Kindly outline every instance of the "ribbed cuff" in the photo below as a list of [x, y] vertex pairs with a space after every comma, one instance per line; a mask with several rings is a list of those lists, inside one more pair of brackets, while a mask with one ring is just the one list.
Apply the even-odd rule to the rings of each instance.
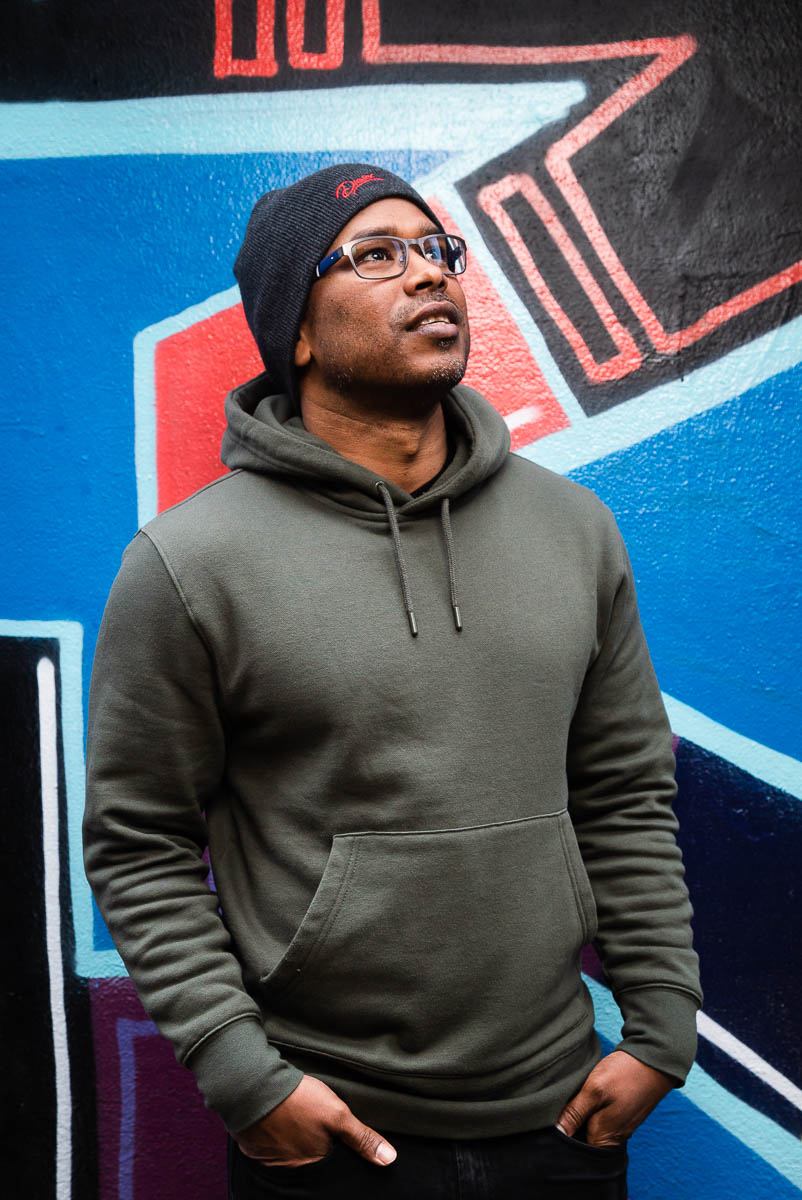
[[193, 1072], [208, 1107], [218, 1112], [230, 1133], [239, 1132], [263, 1117], [285, 1099], [297, 1086], [303, 1076], [302, 1072], [285, 1061], [269, 1043], [263, 1028], [257, 1019], [249, 1017], [231, 1022], [203, 1041], [188, 1057], [186, 1064]]
[[699, 1003], [690, 993], [655, 986], [624, 991], [615, 997], [624, 1017], [622, 1041], [614, 1048], [626, 1052], [640, 1061], [675, 1078], [677, 1087], [683, 1085], [696, 1053], [696, 1013]]

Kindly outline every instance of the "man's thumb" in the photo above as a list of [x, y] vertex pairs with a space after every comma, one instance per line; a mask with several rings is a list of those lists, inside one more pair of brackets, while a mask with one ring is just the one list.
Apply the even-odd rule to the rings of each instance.
[[358, 1120], [353, 1114], [349, 1113], [338, 1132], [341, 1139], [355, 1151], [369, 1161], [382, 1166], [387, 1165], [396, 1159], [396, 1150], [375, 1131]]
[[573, 1137], [580, 1128], [586, 1123], [594, 1108], [591, 1096], [583, 1089], [566, 1104], [556, 1123], [558, 1128], [569, 1137]]

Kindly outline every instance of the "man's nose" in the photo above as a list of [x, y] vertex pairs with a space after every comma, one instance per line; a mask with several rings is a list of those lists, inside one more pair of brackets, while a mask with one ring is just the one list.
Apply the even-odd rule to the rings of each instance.
[[408, 252], [408, 261], [404, 276], [404, 286], [409, 293], [431, 286], [442, 287], [445, 282], [446, 274], [442, 262], [435, 261], [425, 256], [420, 246], [410, 246]]

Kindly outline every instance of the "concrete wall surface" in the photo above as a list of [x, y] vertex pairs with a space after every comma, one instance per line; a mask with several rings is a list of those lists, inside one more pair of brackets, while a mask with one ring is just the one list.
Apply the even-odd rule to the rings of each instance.
[[[6, 904], [2, 996], [7, 1117], [2, 1194], [13, 1200], [214, 1200], [224, 1195], [224, 1132], [144, 1012], [90, 897], [80, 862], [84, 722], [88, 680], [99, 619], [123, 549], [140, 523], [218, 474], [223, 394], [261, 368], [245, 326], [231, 267], [252, 204], [261, 193], [334, 161], [364, 159], [406, 175], [470, 246], [465, 282], [475, 341], [467, 377], [500, 408], [519, 453], [592, 487], [615, 511], [633, 559], [644, 623], [676, 738], [681, 832], [705, 988], [697, 1066], [631, 1141], [631, 1200], [790, 1200], [802, 1192], [802, 1053], [799, 1034], [802, 795], [799, 468], [802, 445], [802, 223], [800, 219], [800, 8], [790, 0], [700, 0], [426, 3], [416, 0], [63, 0], [13, 0], [3, 6], [0, 138], [4, 491], [0, 602], [2, 849]], [[591, 954], [585, 964], [603, 1039], [616, 1040], [618, 1013]]]

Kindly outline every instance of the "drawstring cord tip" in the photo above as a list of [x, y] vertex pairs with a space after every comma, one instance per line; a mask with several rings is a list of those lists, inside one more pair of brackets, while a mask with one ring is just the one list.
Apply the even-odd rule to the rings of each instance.
[[457, 605], [452, 605], [455, 627], [458, 632], [462, 631], [463, 625], [460, 610]]
[[418, 629], [414, 613], [412, 610], [408, 610], [407, 614], [411, 633], [413, 637], [418, 637]]

